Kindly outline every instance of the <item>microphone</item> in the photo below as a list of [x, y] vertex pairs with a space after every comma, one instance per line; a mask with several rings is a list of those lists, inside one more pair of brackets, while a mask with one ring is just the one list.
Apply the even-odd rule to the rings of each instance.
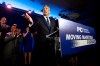
[[53, 32], [48, 35], [46, 35], [46, 38], [48, 38], [56, 34], [59, 30], [57, 28], [57, 30]]

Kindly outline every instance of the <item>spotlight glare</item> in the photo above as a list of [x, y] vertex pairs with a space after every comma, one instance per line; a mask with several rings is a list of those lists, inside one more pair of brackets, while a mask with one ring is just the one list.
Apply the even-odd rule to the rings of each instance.
[[11, 4], [7, 4], [7, 8], [11, 9], [12, 7], [12, 5]]

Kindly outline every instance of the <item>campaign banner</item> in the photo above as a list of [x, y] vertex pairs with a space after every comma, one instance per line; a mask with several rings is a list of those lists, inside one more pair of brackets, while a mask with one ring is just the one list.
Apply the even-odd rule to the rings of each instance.
[[61, 52], [62, 57], [65, 57], [63, 56], [74, 54], [85, 50], [89, 48], [95, 47], [96, 45], [96, 37], [94, 28], [84, 25], [78, 23], [68, 20], [60, 18], [59, 20], [58, 18], [59, 22], [59, 34], [60, 38]]

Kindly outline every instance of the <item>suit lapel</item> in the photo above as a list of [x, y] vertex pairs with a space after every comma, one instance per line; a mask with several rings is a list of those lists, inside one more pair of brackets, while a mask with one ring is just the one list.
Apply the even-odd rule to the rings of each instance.
[[42, 19], [45, 26], [50, 30], [49, 26], [48, 26], [46, 21], [43, 15]]

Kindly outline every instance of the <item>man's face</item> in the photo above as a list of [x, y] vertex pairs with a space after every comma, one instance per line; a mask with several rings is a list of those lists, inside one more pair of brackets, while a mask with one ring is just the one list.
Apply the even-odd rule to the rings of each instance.
[[49, 16], [50, 10], [51, 9], [47, 6], [44, 6], [43, 11], [43, 15], [45, 16]]
[[11, 30], [13, 33], [16, 29], [16, 26], [14, 25], [12, 25]]
[[7, 20], [6, 19], [5, 17], [2, 17], [0, 22], [3, 24], [5, 24]]
[[18, 29], [18, 33], [22, 32], [21, 31], [21, 29]]

